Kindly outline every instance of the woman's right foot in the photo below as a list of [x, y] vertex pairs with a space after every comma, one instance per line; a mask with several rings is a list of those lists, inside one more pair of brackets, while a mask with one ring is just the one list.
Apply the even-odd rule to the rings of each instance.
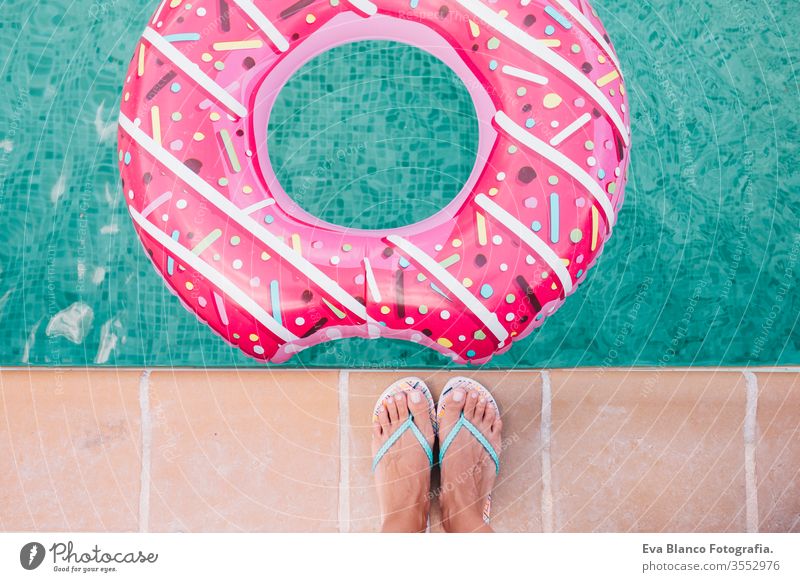
[[[451, 443], [441, 463], [441, 486], [440, 501], [444, 529], [448, 532], [489, 532], [493, 530], [483, 520], [485, 505], [494, 485], [496, 474], [495, 462], [478, 440], [468, 431], [462, 428]], [[440, 407], [439, 432], [442, 442], [447, 438], [463, 411], [465, 419], [471, 422], [487, 440], [498, 454], [500, 453], [502, 423], [495, 407], [483, 394], [476, 383], [465, 379], [459, 383], [445, 395]]]

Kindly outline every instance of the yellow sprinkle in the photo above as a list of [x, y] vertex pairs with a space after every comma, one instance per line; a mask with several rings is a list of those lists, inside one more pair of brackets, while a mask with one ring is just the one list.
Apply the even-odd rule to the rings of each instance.
[[309, 24], [313, 24], [316, 20], [316, 16], [312, 14], [308, 14], [306, 17], [306, 22]]
[[598, 79], [596, 83], [598, 87], [602, 87], [619, 77], [618, 71], [614, 70], [609, 73]]
[[299, 234], [292, 234], [291, 237], [292, 246], [295, 252], [299, 254], [301, 254], [301, 240]]
[[140, 44], [139, 49], [138, 56], [138, 60], [137, 75], [140, 77], [144, 74], [144, 58], [145, 48], [143, 44]]
[[130, 92], [126, 92], [125, 95], [124, 99], [126, 102], [129, 101], [130, 97]]
[[253, 333], [254, 334], [250, 334], [249, 337], [250, 341], [255, 342], [257, 342], [259, 339], [258, 335]]
[[182, 0], [171, 0], [170, 4], [170, 8], [175, 8], [179, 6], [181, 4]]
[[543, 104], [545, 108], [550, 109], [554, 109], [562, 103], [562, 97], [555, 93], [548, 93], [543, 100]]
[[441, 345], [446, 348], [450, 348], [454, 345], [453, 344], [449, 339], [442, 337], [437, 340], [437, 344]]
[[261, 260], [266, 261], [270, 259], [270, 255], [265, 251], [262, 251], [260, 256]]
[[205, 135], [204, 134], [200, 132], [196, 132], [195, 134], [194, 132], [193, 139], [196, 141], [202, 141], [205, 137]]
[[253, 190], [251, 186], [247, 185], [246, 184], [243, 188], [243, 192], [246, 194], [248, 194], [252, 193]]
[[192, 290], [194, 289], [194, 286], [192, 282], [191, 281], [187, 281], [185, 284], [186, 289], [191, 291]]
[[384, 305], [380, 308], [381, 313], [385, 315], [390, 313], [390, 311], [391, 311], [389, 307]]
[[454, 248], [458, 248], [462, 245], [462, 241], [460, 239], [456, 238], [451, 243]]
[[201, 57], [202, 61], [206, 62], [210, 62], [213, 58], [211, 54], [207, 52], [206, 52], [201, 55]]
[[218, 42], [212, 44], [214, 50], [222, 51], [231, 50], [254, 49], [260, 48], [264, 45], [260, 39], [252, 39], [248, 40], [232, 41]]
[[467, 288], [471, 287], [473, 285], [473, 281], [469, 278], [464, 278], [462, 282], [463, 286]]
[[599, 56], [598, 54], [598, 62], [602, 64], [604, 64], [606, 61], [607, 60], [604, 55], [600, 54]]
[[621, 95], [625, 95], [625, 88], [623, 84], [620, 84], [619, 87], [619, 91]]
[[554, 48], [560, 47], [561, 43], [562, 42], [558, 39], [540, 39], [540, 41], [543, 45], [547, 47]]
[[469, 19], [469, 25], [471, 34], [473, 38], [477, 38], [480, 34], [480, 30], [478, 25], [473, 21]]
[[487, 238], [486, 223], [484, 215], [480, 212], [476, 212], [476, 218], [478, 237], [478, 241], [481, 246], [485, 246], [487, 243]]
[[598, 233], [599, 219], [599, 215], [596, 207], [594, 205], [592, 208], [592, 229], [591, 250], [593, 251], [597, 248]]
[[154, 105], [151, 109], [151, 117], [153, 138], [156, 143], [161, 144], [161, 131], [159, 109], [158, 105]]
[[498, 189], [494, 187], [489, 189], [488, 194], [491, 196], [496, 196], [498, 192]]
[[217, 121], [221, 118], [220, 114], [216, 112], [212, 112], [209, 117], [213, 121]]

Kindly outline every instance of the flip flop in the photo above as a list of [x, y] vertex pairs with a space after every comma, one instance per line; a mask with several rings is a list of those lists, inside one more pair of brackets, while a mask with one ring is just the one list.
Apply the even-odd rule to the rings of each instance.
[[[475, 425], [466, 419], [462, 411], [460, 417], [444, 440], [440, 441], [439, 456], [440, 467], [447, 451], [459, 432], [463, 428], [469, 432], [484, 448], [495, 464], [496, 474], [499, 473], [500, 467], [499, 454]], [[499, 418], [500, 414], [499, 407], [495, 399], [485, 387], [476, 381], [465, 377], [453, 377], [446, 385], [441, 395], [437, 408], [437, 421], [441, 422], [445, 409], [444, 399], [447, 394], [454, 389], [459, 388], [463, 389], [467, 394], [472, 391], [478, 391], [496, 411]], [[490, 492], [484, 505], [483, 516], [484, 521], [487, 525], [490, 521], [492, 497]]]
[[[434, 401], [428, 387], [421, 379], [414, 377], [408, 377], [395, 382], [385, 390], [377, 400], [373, 415], [373, 422], [378, 421], [378, 415], [386, 399], [402, 392], [409, 393], [417, 390], [424, 396], [428, 403], [428, 412], [433, 428], [435, 438], [437, 431], [437, 426]], [[433, 466], [433, 452], [424, 435], [414, 422], [413, 414], [409, 410], [409, 417], [395, 431], [381, 447], [375, 455], [372, 465], [373, 473], [384, 455], [402, 436], [408, 429], [419, 442], [427, 456], [431, 467]]]

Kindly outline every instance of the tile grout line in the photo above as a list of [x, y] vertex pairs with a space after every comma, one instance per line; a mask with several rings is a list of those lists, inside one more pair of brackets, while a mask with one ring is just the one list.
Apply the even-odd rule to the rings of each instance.
[[349, 371], [344, 369], [339, 371], [338, 393], [339, 397], [339, 442], [340, 446], [339, 457], [339, 492], [338, 515], [339, 531], [346, 534], [350, 529], [350, 476], [349, 431], [350, 427], [349, 408]]
[[554, 529], [553, 500], [552, 489], [551, 456], [552, 406], [552, 393], [550, 373], [542, 369], [540, 373], [542, 384], [541, 423], [541, 461], [542, 483], [541, 509], [542, 517], [542, 533], [552, 533]]
[[756, 471], [757, 412], [758, 398], [758, 380], [754, 372], [744, 371], [743, 375], [746, 382], [746, 403], [743, 434], [744, 440], [744, 457], [746, 501], [746, 527], [748, 533], [757, 533], [759, 525], [758, 497]]
[[150, 370], [144, 369], [141, 375], [139, 385], [140, 422], [141, 440], [141, 461], [139, 507], [139, 532], [148, 532], [149, 528], [150, 478], [151, 474], [152, 436], [152, 421], [149, 392], [150, 388]]

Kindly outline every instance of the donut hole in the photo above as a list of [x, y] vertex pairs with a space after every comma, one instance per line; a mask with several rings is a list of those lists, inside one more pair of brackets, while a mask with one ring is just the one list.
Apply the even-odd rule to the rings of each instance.
[[455, 198], [469, 178], [476, 161], [478, 146], [478, 123], [472, 98], [459, 76], [436, 57], [422, 49], [394, 41], [360, 41], [334, 47], [305, 63], [282, 88], [271, 110], [267, 132], [270, 163], [283, 190], [305, 211], [323, 220], [344, 227], [366, 229], [395, 228], [412, 224], [434, 215]]

